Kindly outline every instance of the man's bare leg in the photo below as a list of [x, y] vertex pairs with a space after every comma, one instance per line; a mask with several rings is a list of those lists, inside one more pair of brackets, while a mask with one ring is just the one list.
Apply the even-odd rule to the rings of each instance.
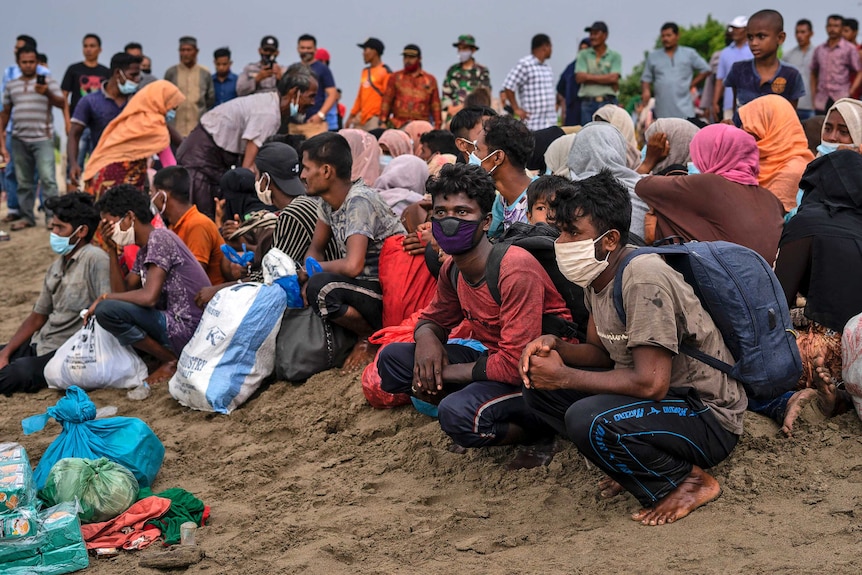
[[159, 343], [151, 337], [147, 336], [142, 340], [133, 344], [134, 347], [151, 355], [159, 361], [159, 367], [148, 376], [145, 380], [147, 384], [151, 385], [163, 383], [169, 381], [176, 371], [177, 362], [177, 358], [175, 354], [167, 348]]
[[354, 307], [348, 306], [346, 313], [340, 317], [332, 321], [336, 324], [341, 326], [355, 333], [360, 338], [349, 355], [345, 360], [341, 370], [342, 375], [362, 369], [373, 361], [379, 346], [373, 345], [368, 341], [368, 337], [374, 332], [373, 328]]
[[721, 489], [716, 479], [697, 466], [693, 466], [690, 473], [673, 491], [658, 502], [653, 508], [643, 509], [632, 515], [632, 519], [646, 525], [655, 526], [674, 522], [685, 517], [693, 511], [718, 497], [721, 493]]

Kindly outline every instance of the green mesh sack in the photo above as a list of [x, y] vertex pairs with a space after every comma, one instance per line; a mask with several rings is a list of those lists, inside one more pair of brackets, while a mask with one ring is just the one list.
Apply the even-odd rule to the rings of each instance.
[[49, 472], [45, 486], [38, 496], [50, 506], [65, 502], [73, 502], [77, 498], [81, 508], [79, 516], [82, 523], [92, 523], [106, 521], [114, 518], [124, 512], [135, 502], [139, 489], [139, 485], [133, 474], [126, 468], [105, 458], [93, 460], [80, 458], [66, 458], [58, 461]]

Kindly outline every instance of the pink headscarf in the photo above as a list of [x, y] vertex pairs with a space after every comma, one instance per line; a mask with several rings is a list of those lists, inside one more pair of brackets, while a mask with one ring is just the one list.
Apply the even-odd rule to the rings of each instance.
[[696, 168], [702, 173], [710, 173], [719, 175], [730, 181], [745, 185], [759, 185], [759, 149], [753, 136], [738, 128], [725, 124], [712, 124], [701, 129], [694, 135], [690, 146], [691, 158]]
[[413, 141], [413, 155], [419, 155], [420, 145], [420, 139], [422, 135], [434, 129], [433, 125], [430, 122], [422, 120], [412, 120], [401, 128]]
[[392, 158], [407, 154], [413, 154], [410, 137], [405, 131], [394, 129], [388, 129], [383, 132], [379, 139], [379, 144], [386, 145]]
[[355, 129], [343, 129], [338, 132], [347, 140], [350, 147], [353, 161], [351, 176], [351, 181], [361, 177], [367, 185], [372, 186], [380, 174], [380, 149], [376, 138], [366, 131]]

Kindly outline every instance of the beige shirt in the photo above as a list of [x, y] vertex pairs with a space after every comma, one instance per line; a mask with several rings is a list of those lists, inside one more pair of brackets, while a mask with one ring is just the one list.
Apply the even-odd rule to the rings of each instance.
[[702, 306], [691, 286], [658, 255], [649, 254], [634, 258], [623, 273], [623, 300], [627, 318], [627, 326], [620, 321], [613, 302], [614, 280], [601, 291], [596, 293], [592, 288], [585, 289], [585, 302], [593, 317], [599, 336], [615, 365], [615, 369], [630, 369], [634, 367], [632, 349], [641, 346], [655, 346], [665, 348], [673, 354], [670, 388], [694, 387], [698, 392], [701, 400], [713, 413], [723, 428], [735, 434], [742, 434], [743, 415], [747, 405], [747, 398], [741, 385], [725, 374], [695, 359], [679, 353], [679, 344], [684, 341], [709, 355], [731, 364], [734, 360], [712, 319]]
[[35, 313], [48, 316], [47, 323], [31, 338], [31, 343], [36, 345], [37, 355], [41, 356], [56, 350], [70, 337], [83, 326], [80, 312], [89, 308], [100, 295], [111, 292], [110, 279], [109, 257], [105, 251], [91, 244], [82, 247], [66, 261], [61, 257], [57, 258], [49, 268], [44, 279], [42, 289], [33, 309]]
[[213, 107], [215, 99], [215, 92], [211, 74], [206, 68], [197, 64], [190, 68], [182, 64], [178, 64], [168, 69], [165, 74], [165, 79], [175, 84], [187, 99], [177, 107], [174, 127], [184, 138], [197, 126], [202, 115], [209, 109]]

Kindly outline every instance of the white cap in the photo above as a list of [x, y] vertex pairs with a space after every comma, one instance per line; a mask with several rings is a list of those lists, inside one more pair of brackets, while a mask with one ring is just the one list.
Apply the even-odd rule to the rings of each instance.
[[746, 28], [748, 23], [748, 18], [744, 16], [736, 16], [729, 24], [729, 26], [735, 28]]

